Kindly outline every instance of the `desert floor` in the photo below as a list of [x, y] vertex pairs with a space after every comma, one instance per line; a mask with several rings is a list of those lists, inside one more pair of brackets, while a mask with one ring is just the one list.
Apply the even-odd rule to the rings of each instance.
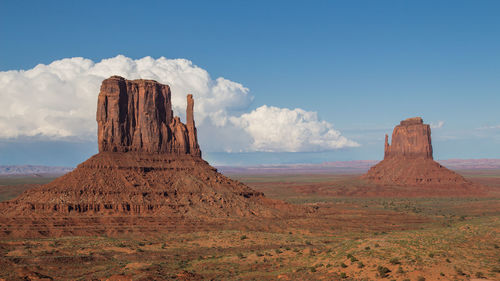
[[[136, 235], [18, 239], [12, 238], [0, 238], [0, 277], [9, 280], [47, 280], [51, 279], [62, 280], [165, 280], [368, 280], [464, 280], [479, 279], [500, 280], [500, 170], [459, 171], [469, 179], [488, 187], [488, 191], [481, 194], [466, 194], [427, 189], [414, 193], [414, 188], [382, 187], [369, 186], [355, 175], [300, 174], [290, 175], [269, 174], [261, 175], [229, 175], [264, 193], [267, 197], [279, 199], [295, 204], [305, 204], [319, 209], [316, 215], [305, 218], [246, 220], [231, 220], [226, 226], [193, 231], [156, 232], [149, 235]], [[48, 182], [50, 178], [9, 178], [0, 178], [0, 200], [7, 200], [16, 196], [33, 184]]]

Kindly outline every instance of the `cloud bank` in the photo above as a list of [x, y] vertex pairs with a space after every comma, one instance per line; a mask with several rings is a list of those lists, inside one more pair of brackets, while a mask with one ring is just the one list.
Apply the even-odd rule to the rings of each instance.
[[184, 118], [186, 103], [185, 96], [190, 92], [196, 100], [195, 114], [201, 146], [209, 151], [256, 151], [279, 152], [319, 151], [358, 146], [356, 142], [347, 139], [328, 122], [319, 120], [316, 112], [310, 112], [298, 108], [294, 109], [282, 108], [264, 105], [252, 111], [247, 110], [254, 99], [247, 88], [240, 84], [221, 77], [213, 80], [207, 71], [195, 65], [190, 60], [145, 57], [136, 60], [121, 55], [95, 63], [89, 59], [78, 57], [58, 60], [46, 65], [41, 64], [29, 70], [0, 71], [0, 139], [10, 139], [43, 138], [57, 140], [95, 140], [97, 125], [95, 119], [97, 97], [102, 80], [112, 75], [119, 75], [129, 79], [153, 79], [170, 86], [172, 91], [172, 101], [175, 114]]

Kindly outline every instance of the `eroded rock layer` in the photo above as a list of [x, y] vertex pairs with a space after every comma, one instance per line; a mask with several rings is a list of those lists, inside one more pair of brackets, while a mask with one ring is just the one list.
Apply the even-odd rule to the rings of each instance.
[[372, 167], [363, 177], [373, 183], [388, 185], [410, 186], [433, 185], [466, 186], [471, 186], [472, 184], [460, 175], [444, 167], [433, 160], [433, 152], [431, 140], [431, 130], [429, 124], [424, 124], [422, 118], [416, 117], [404, 120], [394, 128], [392, 136], [392, 144], [389, 143], [387, 134], [385, 138], [385, 149], [384, 160]]
[[38, 216], [55, 215], [64, 215], [93, 216], [97, 215], [116, 216], [130, 215], [135, 216], [171, 216], [180, 215], [194, 218], [221, 217], [236, 216], [240, 217], [255, 216], [273, 216], [273, 201], [265, 198], [262, 193], [255, 191], [243, 184], [225, 177], [200, 158], [189, 155], [184, 156], [164, 154], [131, 152], [123, 153], [101, 152], [81, 164], [73, 171], [43, 186], [25, 192], [14, 200], [4, 203], [0, 213], [5, 216], [32, 215]]

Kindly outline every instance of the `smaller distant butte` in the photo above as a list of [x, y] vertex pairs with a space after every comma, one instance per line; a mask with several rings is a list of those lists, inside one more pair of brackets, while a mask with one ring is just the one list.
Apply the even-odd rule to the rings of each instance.
[[372, 183], [383, 185], [408, 186], [452, 186], [471, 187], [473, 184], [460, 175], [444, 167], [433, 160], [433, 150], [431, 140], [431, 130], [429, 124], [424, 124], [421, 117], [414, 117], [402, 121], [394, 128], [392, 136], [392, 144], [389, 144], [388, 135], [385, 136], [385, 147], [384, 160], [369, 169], [369, 171], [362, 177]]

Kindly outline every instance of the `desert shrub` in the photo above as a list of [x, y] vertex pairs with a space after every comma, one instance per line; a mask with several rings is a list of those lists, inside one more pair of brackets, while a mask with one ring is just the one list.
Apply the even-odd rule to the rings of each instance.
[[353, 255], [350, 259], [351, 262], [353, 263], [359, 260], [355, 257]]
[[189, 261], [185, 260], [181, 260], [180, 262], [179, 260], [178, 267], [182, 269], [187, 267], [189, 265]]
[[332, 266], [329, 262], [326, 266], [326, 268], [330, 268]]
[[305, 244], [308, 245], [312, 245], [312, 242], [311, 242], [307, 240], [306, 242], [305, 240]]
[[344, 279], [347, 278], [347, 274], [345, 272], [341, 272], [343, 273], [340, 273], [340, 277]]
[[346, 268], [348, 266], [344, 263], [342, 263], [339, 265], [343, 268]]
[[377, 271], [380, 277], [383, 278], [384, 278], [388, 277], [388, 273], [392, 272], [386, 267], [382, 266], [378, 266], [377, 269]]
[[417, 279], [417, 281], [424, 281], [427, 279], [425, 277], [419, 276]]
[[240, 238], [240, 240], [244, 240], [249, 238], [245, 235], [242, 235]]
[[277, 254], [281, 254], [283, 252], [279, 249], [275, 249], [275, 253]]
[[485, 277], [483, 273], [481, 272], [476, 272], [475, 275], [476, 278], [484, 278]]
[[119, 243], [117, 246], [122, 248], [127, 246], [123, 243]]
[[451, 262], [449, 258], [446, 258], [446, 262], [448, 263], [452, 263]]
[[431, 258], [435, 257], [434, 256], [434, 253], [430, 253], [427, 255]]
[[455, 268], [455, 270], [458, 275], [465, 276], [466, 275], [463, 271], [463, 270], [459, 268]]
[[499, 246], [496, 244], [494, 244], [494, 248], [497, 249], [499, 249], [500, 247], [500, 246]]
[[264, 256], [264, 254], [263, 254], [259, 252], [260, 253], [255, 254], [259, 257]]
[[379, 246], [380, 248], [380, 246], [377, 242], [374, 246], [378, 248]]
[[397, 273], [401, 274], [405, 272], [404, 271], [402, 267], [400, 265], [397, 271]]
[[312, 272], [316, 272], [317, 271], [315, 267], [311, 267], [310, 270]]
[[394, 265], [401, 264], [401, 263], [398, 258], [391, 258], [390, 261], [390, 263]]
[[371, 248], [368, 246], [363, 249], [367, 250], [370, 250]]
[[241, 259], [242, 259], [246, 258], [243, 253], [238, 253], [237, 256]]
[[362, 268], [366, 266], [361, 262], [359, 262], [357, 263], [358, 267], [358, 268]]
[[446, 275], [442, 272], [440, 272], [440, 276], [444, 276]]
[[291, 248], [287, 246], [286, 248], [285, 246], [285, 250], [289, 251]]

